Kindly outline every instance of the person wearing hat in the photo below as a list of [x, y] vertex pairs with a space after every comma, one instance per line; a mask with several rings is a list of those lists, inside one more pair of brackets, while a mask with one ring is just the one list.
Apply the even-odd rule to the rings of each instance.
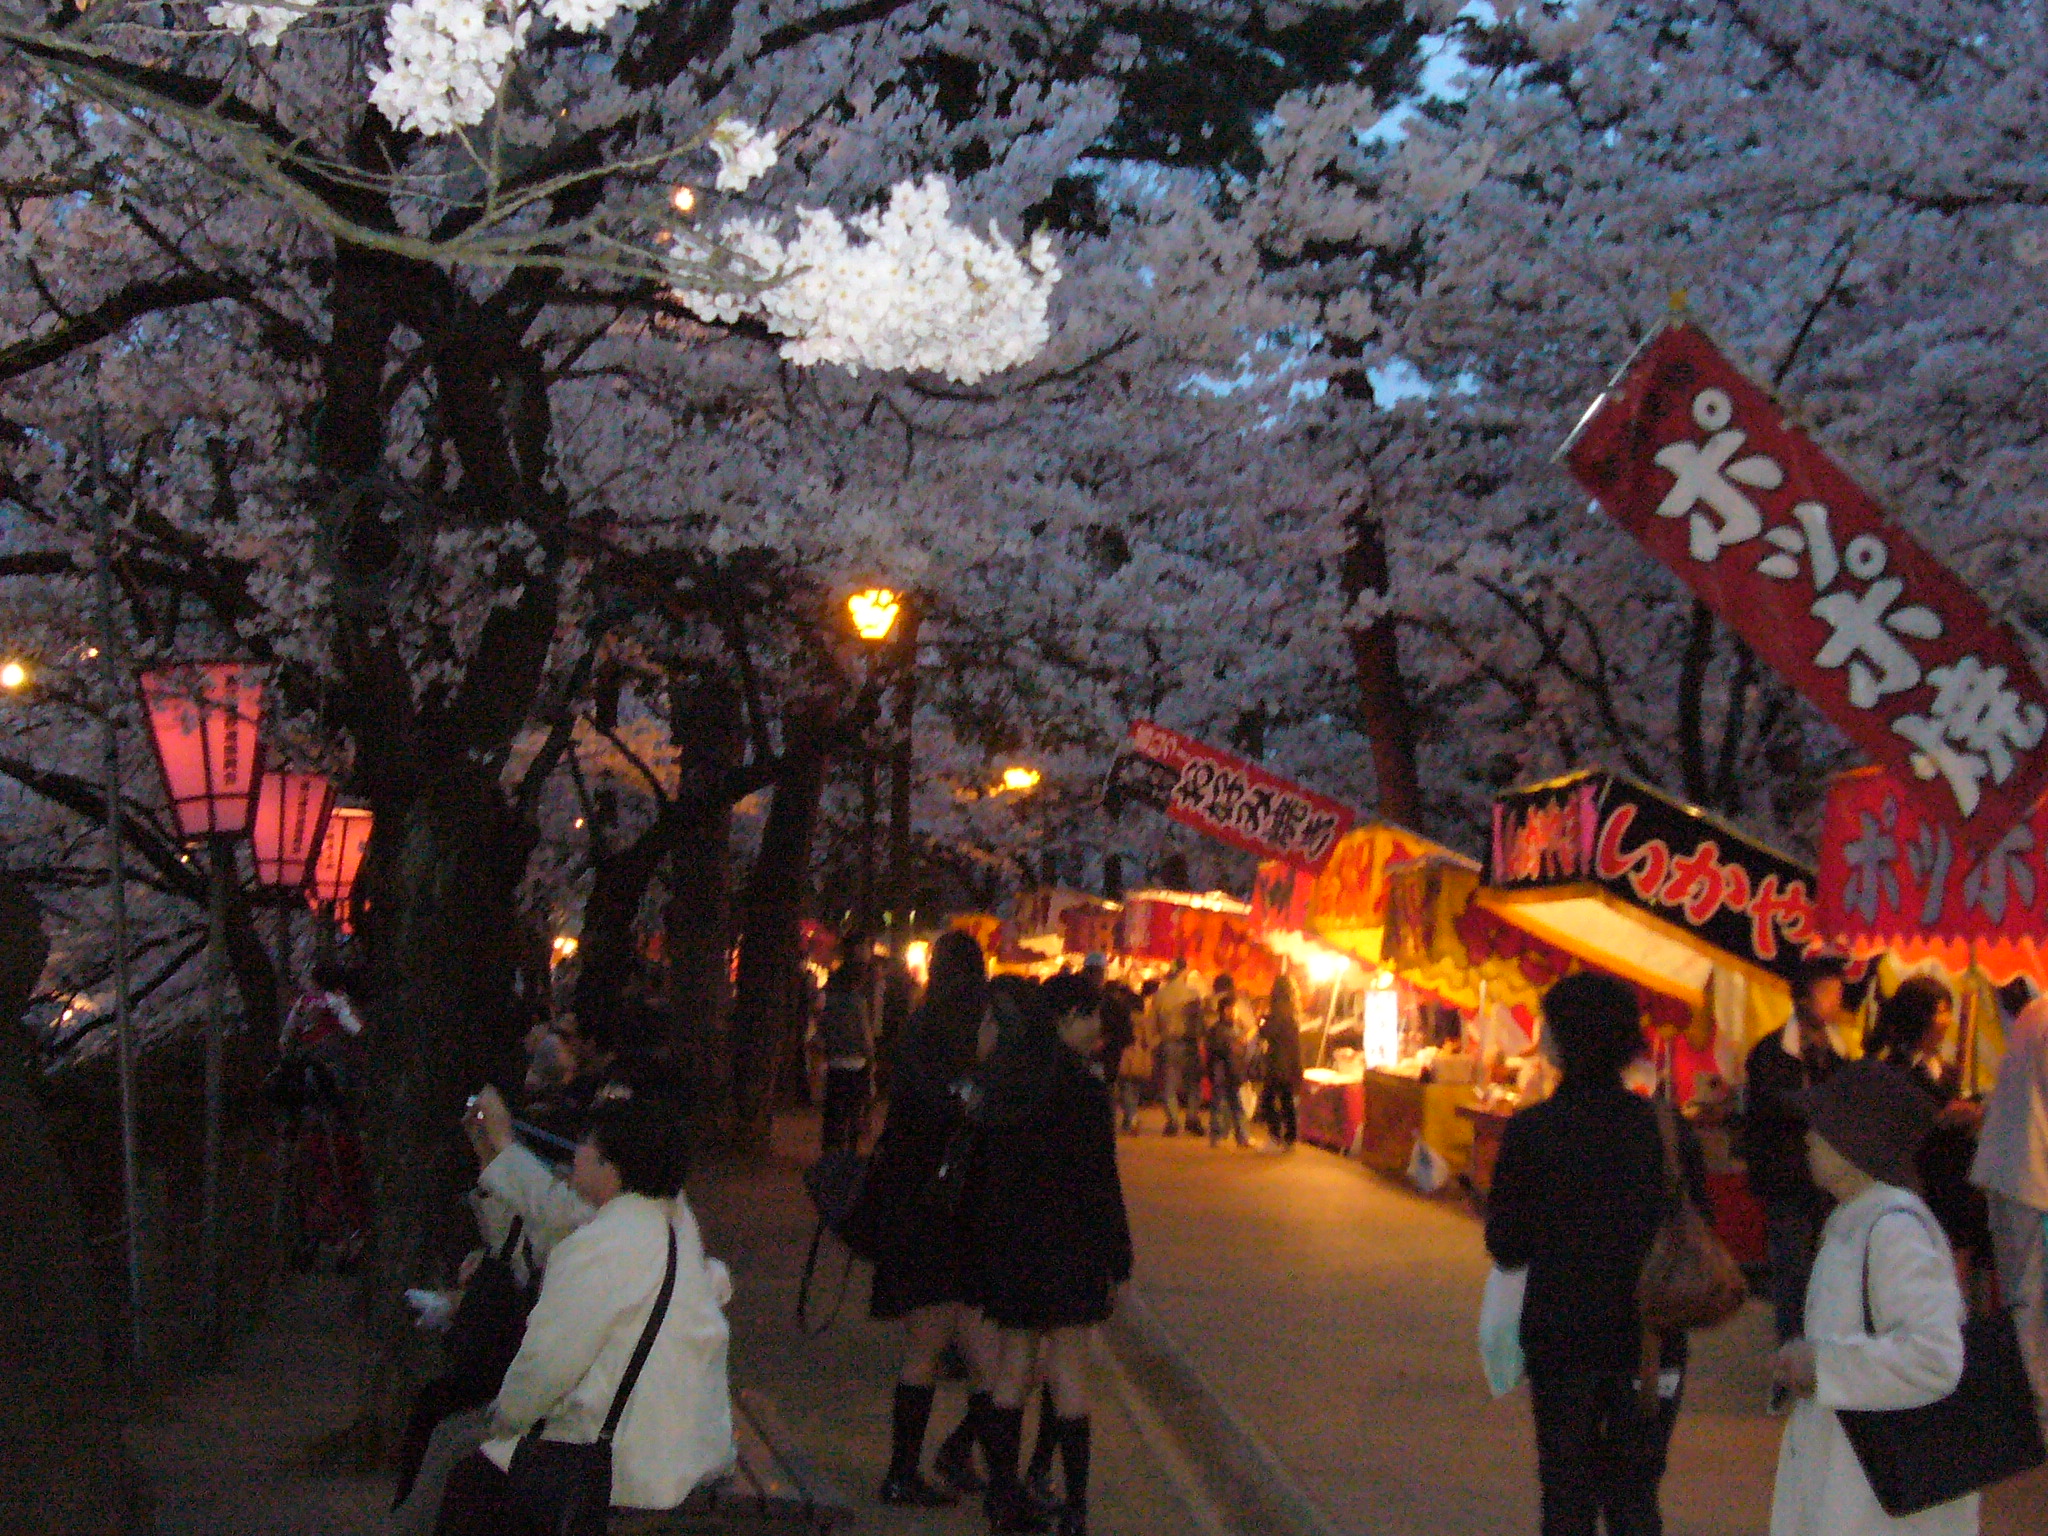
[[1936, 1402], [1956, 1389], [1963, 1367], [1964, 1306], [1951, 1251], [1932, 1212], [1913, 1189], [1916, 1154], [1936, 1119], [1930, 1102], [1900, 1067], [1868, 1059], [1847, 1065], [1802, 1096], [1809, 1167], [1816, 1184], [1837, 1202], [1823, 1228], [1805, 1300], [1803, 1337], [1782, 1345], [1772, 1364], [1773, 1379], [1797, 1400], [1782, 1438], [1773, 1499], [1771, 1536], [1974, 1536], [1980, 1527], [1976, 1493], [1904, 1518], [1884, 1513], [1836, 1410], [1900, 1410]]
[[[1749, 1053], [1740, 1145], [1749, 1186], [1764, 1208], [1770, 1295], [1778, 1341], [1782, 1344], [1802, 1334], [1801, 1311], [1819, 1228], [1827, 1213], [1828, 1200], [1808, 1173], [1799, 1096], [1837, 1071], [1850, 1054], [1842, 1029], [1845, 961], [1821, 955], [1801, 962], [1792, 979], [1793, 1015], [1783, 1027], [1761, 1038]], [[1772, 1408], [1782, 1406], [1775, 1393]]]
[[2045, 1430], [2048, 1434], [2048, 996], [2040, 996], [2022, 1006], [2007, 1031], [2006, 1052], [1985, 1109], [1971, 1180], [1988, 1196], [1990, 1232], [2001, 1291], [2012, 1312]]

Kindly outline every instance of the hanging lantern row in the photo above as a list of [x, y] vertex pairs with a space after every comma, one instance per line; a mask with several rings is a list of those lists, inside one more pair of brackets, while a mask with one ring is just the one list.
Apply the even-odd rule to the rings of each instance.
[[148, 672], [139, 678], [142, 699], [177, 838], [186, 843], [247, 836], [251, 839], [258, 885], [273, 890], [304, 891], [310, 903], [344, 907], [350, 899], [373, 821], [370, 810], [337, 806], [335, 785], [322, 774], [264, 771], [261, 737], [262, 683], [252, 668], [236, 663], [186, 664]]

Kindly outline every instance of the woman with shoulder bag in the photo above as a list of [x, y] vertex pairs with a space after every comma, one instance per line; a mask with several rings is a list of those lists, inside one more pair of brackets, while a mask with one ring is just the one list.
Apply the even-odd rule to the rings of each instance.
[[681, 1111], [660, 1100], [627, 1098], [600, 1102], [592, 1109], [570, 1180], [597, 1215], [555, 1245], [523, 1341], [493, 1404], [492, 1439], [450, 1474], [436, 1529], [438, 1536], [499, 1536], [515, 1530], [602, 1536], [609, 1507], [662, 1510], [679, 1506], [695, 1486], [729, 1469], [736, 1457], [727, 1371], [728, 1328], [722, 1310], [732, 1291], [724, 1266], [704, 1255], [694, 1218], [680, 1193], [684, 1167]]
[[[1603, 1517], [1610, 1536], [1655, 1536], [1662, 1528], [1658, 1493], [1680, 1402], [1686, 1356], [1682, 1331], [1657, 1338], [1648, 1372], [1639, 1288], [1654, 1242], [1675, 1209], [1657, 1111], [1622, 1085], [1621, 1074], [1644, 1050], [1639, 1001], [1625, 982], [1587, 971], [1558, 981], [1542, 998], [1543, 1029], [1563, 1071], [1553, 1097], [1516, 1114], [1507, 1126], [1489, 1198], [1485, 1245], [1503, 1271], [1528, 1270], [1520, 1326], [1535, 1425], [1543, 1536], [1592, 1536]], [[1704, 1173], [1695, 1139], [1674, 1125], [1683, 1184], [1695, 1202], [1703, 1197]]]
[[1962, 1377], [1964, 1305], [1952, 1256], [1931, 1210], [1912, 1189], [1915, 1156], [1936, 1118], [1928, 1098], [1897, 1068], [1867, 1058], [1845, 1067], [1806, 1094], [1808, 1160], [1815, 1181], [1838, 1202], [1824, 1226], [1806, 1297], [1804, 1336], [1783, 1346], [1773, 1361], [1774, 1378], [1798, 1398], [1782, 1438], [1770, 1527], [1772, 1536], [1971, 1536], [1979, 1530], [1978, 1496], [1974, 1493], [1903, 1518], [1885, 1513], [1840, 1415], [1851, 1410], [1906, 1410], [1937, 1402], [1954, 1391]]

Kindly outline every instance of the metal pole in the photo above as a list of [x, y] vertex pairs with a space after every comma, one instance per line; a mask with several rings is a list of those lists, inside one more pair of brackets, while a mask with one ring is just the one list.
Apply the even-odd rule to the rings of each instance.
[[202, 1285], [203, 1352], [208, 1361], [218, 1357], [223, 1337], [219, 1290], [220, 1268], [219, 1185], [223, 1087], [223, 1019], [227, 987], [226, 929], [229, 885], [233, 872], [233, 849], [231, 840], [217, 836], [209, 839], [208, 1007], [204, 1031], [204, 1085], [205, 1089], [201, 1251]]
[[899, 956], [909, 936], [907, 922], [901, 921], [913, 900], [912, 841], [912, 781], [914, 762], [914, 725], [916, 706], [916, 670], [920, 612], [914, 600], [906, 599], [902, 618], [901, 651], [895, 668], [896, 700], [891, 743], [890, 832], [887, 910], [892, 914], [891, 951]]
[[[130, 1015], [129, 948], [121, 806], [122, 768], [118, 719], [126, 693], [119, 655], [119, 631], [114, 608], [112, 513], [103, 486], [96, 486], [97, 544], [96, 596], [99, 613], [101, 670], [106, 693], [102, 753], [111, 914], [118, 1084], [131, 1361], [138, 1374], [146, 1369], [142, 1234], [138, 1165], [137, 1108], [134, 1049]], [[95, 441], [95, 474], [100, 469]]]

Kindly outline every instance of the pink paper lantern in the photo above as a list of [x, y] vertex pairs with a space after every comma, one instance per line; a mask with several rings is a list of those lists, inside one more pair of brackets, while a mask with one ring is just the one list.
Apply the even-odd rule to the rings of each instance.
[[190, 843], [214, 836], [246, 836], [261, 769], [259, 735], [262, 687], [254, 669], [237, 663], [190, 664], [144, 673], [139, 684], [178, 839]]
[[335, 800], [335, 787], [323, 774], [266, 772], [259, 781], [251, 833], [258, 885], [295, 890], [306, 885], [320, 850]]
[[336, 807], [332, 810], [312, 873], [308, 899], [315, 904], [339, 905], [348, 902], [362, 862], [373, 823], [373, 814], [368, 808]]

